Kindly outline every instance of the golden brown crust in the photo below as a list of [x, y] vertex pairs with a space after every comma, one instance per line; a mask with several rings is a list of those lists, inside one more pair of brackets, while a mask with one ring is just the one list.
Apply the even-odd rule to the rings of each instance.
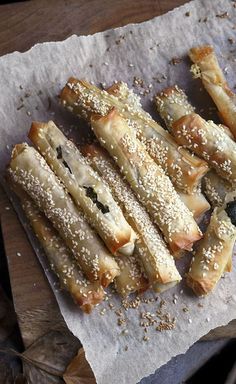
[[193, 113], [189, 115], [184, 116], [174, 123], [172, 128], [172, 132], [177, 142], [191, 150], [196, 154], [204, 158], [216, 171], [222, 177], [234, 184], [236, 181], [236, 143], [226, 134], [224, 130], [211, 121], [206, 121], [197, 114]]
[[[123, 216], [121, 209], [114, 200], [109, 190], [99, 175], [92, 169], [76, 146], [69, 140], [64, 135], [51, 120], [47, 123], [33, 122], [28, 136], [43, 156], [56, 175], [59, 177], [71, 195], [76, 204], [84, 213], [91, 226], [93, 226], [111, 252], [119, 256], [119, 254], [132, 254], [134, 248], [135, 236], [133, 236], [132, 230]], [[108, 212], [104, 212], [87, 196], [84, 185], [88, 188], [93, 188], [94, 193], [96, 193], [98, 201], [102, 206], [107, 208]], [[61, 155], [58, 159], [57, 150], [60, 146]], [[69, 166], [70, 172], [67, 171]]]
[[194, 47], [189, 50], [189, 54], [190, 58], [193, 62], [197, 63], [197, 64], [203, 60], [208, 56], [215, 52], [214, 51], [213, 47], [209, 45], [204, 45], [206, 46], [202, 46]]
[[142, 265], [149, 282], [157, 288], [156, 283], [158, 283], [158, 289], [165, 290], [178, 283], [181, 279], [174, 262], [173, 258], [165, 244], [156, 227], [152, 222], [144, 207], [140, 204], [132, 191], [119, 172], [113, 161], [105, 150], [101, 147], [97, 145], [89, 145], [84, 148], [83, 153], [89, 157], [90, 162], [100, 174], [108, 184], [121, 207], [127, 220], [138, 235], [138, 239], [136, 245], [136, 253], [139, 261]]
[[181, 89], [176, 85], [165, 89], [156, 95], [155, 99], [155, 103], [158, 111], [163, 120], [164, 120], [168, 130], [171, 132], [173, 123], [180, 118], [193, 112], [194, 112], [194, 108], [189, 102], [187, 96], [182, 89]]
[[187, 283], [194, 291], [198, 295], [205, 295], [211, 292], [221, 278], [223, 273], [231, 269], [231, 264], [233, 249], [236, 237], [236, 229], [227, 215], [227, 214], [223, 208], [216, 208], [213, 212], [209, 225], [203, 238], [199, 243], [194, 256], [193, 256], [191, 265], [187, 277]]
[[94, 307], [102, 301], [104, 297], [104, 291], [98, 282], [94, 283], [91, 283], [85, 279], [81, 272], [75, 264], [71, 253], [50, 222], [43, 213], [39, 211], [33, 201], [19, 185], [11, 182], [9, 175], [7, 175], [7, 180], [10, 186], [21, 201], [22, 207], [31, 225], [34, 232], [41, 244], [48, 258], [48, 260], [52, 268], [58, 276], [61, 286], [67, 290], [71, 295], [75, 303], [78, 304], [85, 313], [90, 313]]
[[192, 72], [197, 75], [194, 77], [200, 77], [202, 81], [205, 88], [212, 98], [216, 105], [219, 111], [219, 115], [223, 121], [230, 129], [236, 138], [236, 95], [230, 88], [220, 67], [216, 56], [213, 47], [209, 46], [200, 46], [190, 50], [189, 55], [192, 61], [195, 63], [192, 67]]
[[25, 190], [50, 220], [58, 231], [72, 252], [82, 270], [91, 281], [101, 280], [105, 287], [113, 280], [115, 276], [119, 274], [119, 268], [117, 264], [94, 231], [90, 228], [83, 215], [76, 207], [72, 200], [40, 154], [33, 148], [26, 144], [22, 144], [22, 150], [19, 155], [11, 160], [9, 171], [11, 179]]
[[199, 191], [192, 194], [187, 194], [180, 192], [182, 191], [177, 191], [181, 199], [191, 212], [192, 212], [194, 217], [197, 222], [199, 222], [202, 217], [204, 213], [210, 209], [210, 205], [203, 194]]
[[206, 295], [211, 291], [214, 286], [211, 281], [204, 280], [204, 279], [195, 281], [189, 274], [186, 277], [186, 282], [188, 286], [192, 289], [197, 296], [201, 296]]
[[115, 82], [117, 83], [114, 83], [109, 87], [105, 90], [111, 95], [114, 95], [115, 96], [119, 95], [120, 89], [122, 82]]
[[[98, 113], [104, 116], [108, 114], [114, 106], [121, 115], [132, 127], [146, 147], [149, 154], [154, 160], [169, 176], [177, 187], [188, 192], [193, 192], [197, 187], [201, 178], [206, 172], [208, 168], [206, 162], [190, 155], [185, 149], [180, 150], [169, 133], [153, 120], [149, 114], [142, 109], [140, 104], [136, 98], [135, 106], [129, 102], [121, 100], [120, 95], [116, 97], [105, 91], [102, 91], [96, 87], [83, 81], [70, 78], [61, 94], [61, 100], [63, 105], [69, 110], [89, 122], [92, 113]], [[135, 98], [133, 93], [131, 100]]]
[[112, 110], [105, 116], [91, 118], [92, 127], [98, 139], [116, 161], [122, 172], [140, 200], [148, 210], [163, 233], [171, 249], [175, 251], [180, 248], [191, 249], [192, 243], [202, 237], [201, 233], [191, 215], [191, 214], [181, 201], [169, 179], [158, 165], [154, 162], [145, 149], [144, 145], [136, 138], [135, 134], [122, 117], [118, 114], [116, 110]]

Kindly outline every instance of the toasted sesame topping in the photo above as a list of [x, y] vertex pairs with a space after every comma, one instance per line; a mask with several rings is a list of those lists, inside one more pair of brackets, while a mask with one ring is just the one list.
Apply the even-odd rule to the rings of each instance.
[[[139, 137], [144, 143], [155, 138], [160, 142], [164, 141], [164, 146], [168, 148], [167, 157], [172, 160], [167, 166], [170, 177], [176, 177], [171, 166], [173, 164], [178, 164], [182, 173], [180, 178], [178, 187], [182, 189], [194, 188], [194, 184], [198, 184], [198, 180], [195, 180], [192, 174], [190, 178], [188, 174], [190, 164], [195, 167], [199, 167], [198, 162], [194, 157], [189, 155], [185, 150], [179, 152], [176, 144], [166, 131], [155, 122], [148, 113], [135, 107], [129, 102], [122, 102], [114, 96], [110, 95], [105, 91], [102, 91], [95, 87], [82, 81], [73, 80], [73, 84], [68, 82], [67, 87], [71, 89], [72, 92], [70, 100], [62, 99], [62, 103], [68, 108], [72, 108], [73, 112], [89, 121], [91, 113], [98, 113], [104, 116], [114, 107], [118, 110], [120, 114], [124, 117], [133, 129], [137, 131]], [[134, 81], [142, 84], [141, 80], [135, 77]], [[161, 165], [157, 156], [154, 160]]]
[[85, 220], [81, 212], [77, 210], [72, 200], [46, 162], [36, 150], [26, 144], [22, 144], [22, 150], [16, 157], [12, 159], [9, 171], [12, 180], [26, 191], [50, 220], [66, 242], [80, 266], [83, 266], [83, 270], [93, 275], [95, 280], [98, 279], [111, 269], [115, 272], [112, 273], [111, 280], [114, 278], [113, 273], [118, 273], [118, 267], [115, 261], [111, 257], [95, 233], [89, 226]]
[[142, 205], [140, 204], [132, 191], [115, 167], [113, 161], [98, 155], [90, 158], [91, 162], [100, 173], [111, 189], [114, 196], [122, 207], [126, 219], [135, 223], [135, 227], [140, 237], [137, 241], [136, 246], [138, 254], [151, 281], [158, 281], [166, 271], [168, 271], [170, 281], [175, 278], [173, 274], [174, 262], [173, 258], [170, 254], [156, 227], [153, 224], [148, 214]]

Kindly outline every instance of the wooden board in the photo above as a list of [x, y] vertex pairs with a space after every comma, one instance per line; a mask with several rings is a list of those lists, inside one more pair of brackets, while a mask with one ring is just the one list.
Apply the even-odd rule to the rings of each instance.
[[[38, 0], [22, 3], [0, 6], [0, 55], [16, 50], [23, 51], [38, 42], [64, 39], [73, 33], [80, 34], [92, 33], [110, 28], [124, 25], [128, 23], [143, 21], [166, 12], [171, 9], [186, 2], [182, 0], [91, 0]], [[8, 263], [15, 308], [18, 318], [24, 344], [27, 346], [48, 330], [63, 323], [57, 304], [43, 271], [13, 210], [5, 209], [11, 206], [4, 193], [0, 189], [0, 207], [1, 223]], [[236, 337], [236, 321], [232, 321], [228, 326], [219, 328], [211, 332], [207, 337], [209, 339], [223, 337]]]

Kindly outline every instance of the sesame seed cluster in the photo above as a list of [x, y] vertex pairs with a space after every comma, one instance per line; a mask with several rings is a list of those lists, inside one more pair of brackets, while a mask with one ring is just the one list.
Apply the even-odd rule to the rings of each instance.
[[[192, 156], [184, 149], [180, 151], [176, 143], [166, 130], [163, 129], [149, 114], [138, 107], [126, 102], [122, 102], [115, 96], [84, 81], [71, 78], [67, 83], [61, 94], [62, 104], [68, 109], [88, 121], [91, 117], [91, 114], [99, 114], [104, 116], [115, 107], [121, 116], [126, 119], [128, 123], [137, 133], [138, 138], [145, 144], [149, 153], [159, 165], [161, 165], [165, 171], [177, 186], [179, 188], [189, 192], [195, 190], [202, 175], [206, 173], [207, 169], [206, 163]], [[158, 150], [149, 149], [151, 141], [152, 143], [152, 148], [155, 143], [162, 145], [163, 142], [166, 149], [165, 158], [167, 155], [168, 161], [162, 158]], [[177, 177], [172, 164], [179, 166], [179, 172]], [[154, 156], [158, 153], [157, 157]]]
[[166, 89], [160, 93], [155, 97], [155, 103], [158, 111], [160, 115], [164, 121], [169, 131], [171, 132], [171, 128], [173, 123], [183, 116], [194, 112], [194, 108], [188, 101], [186, 94], [176, 85]]
[[201, 238], [201, 233], [194, 220], [191, 213], [180, 199], [171, 182], [159, 165], [156, 164], [146, 151], [143, 143], [138, 140], [135, 133], [121, 117], [116, 113], [112, 113], [106, 118], [98, 120], [92, 120], [92, 127], [98, 139], [102, 138], [101, 144], [107, 149], [117, 163], [138, 198], [147, 209], [155, 222], [160, 228], [166, 239], [172, 249], [178, 249], [178, 241], [182, 242], [182, 248], [187, 249], [191, 248], [193, 241]]
[[136, 251], [138, 254], [146, 274], [150, 283], [159, 282], [163, 284], [175, 281], [179, 281], [180, 277], [174, 264], [174, 260], [164, 242], [157, 228], [153, 223], [144, 206], [140, 204], [137, 198], [115, 166], [115, 163], [105, 154], [101, 151], [99, 147], [92, 147], [92, 149], [87, 148], [87, 154], [89, 157], [91, 163], [104, 179], [111, 189], [113, 194], [117, 201], [121, 206], [126, 218], [135, 229], [138, 235], [138, 239], [136, 243]]
[[132, 238], [132, 229], [125, 220], [120, 208], [115, 202], [109, 190], [97, 173], [92, 169], [73, 142], [67, 139], [63, 133], [59, 130], [53, 122], [42, 124], [34, 124], [30, 131], [29, 136], [37, 148], [44, 157], [51, 168], [61, 180], [71, 195], [78, 207], [83, 210], [86, 218], [89, 222], [99, 234], [112, 253], [122, 252], [122, 247], [130, 243], [131, 251], [133, 242]]
[[[236, 238], [236, 205], [234, 198], [236, 175], [236, 149], [232, 131], [211, 121], [206, 121], [194, 112], [194, 108], [189, 102], [185, 93], [176, 85], [164, 90], [155, 97], [155, 103], [158, 111], [165, 123], [167, 130], [161, 127], [142, 107], [140, 96], [150, 95], [153, 87], [138, 76], [133, 76], [133, 86], [139, 94], [134, 93], [125, 82], [115, 82], [109, 89], [104, 82], [101, 89], [84, 81], [70, 78], [60, 95], [61, 102], [69, 111], [86, 120], [91, 126], [101, 145], [84, 146], [81, 151], [52, 123], [34, 123], [29, 136], [36, 149], [24, 143], [16, 146], [13, 152], [8, 174], [30, 223], [34, 230], [62, 287], [66, 288], [85, 313], [90, 311], [103, 300], [109, 304], [100, 310], [100, 315], [105, 316], [109, 308], [117, 317], [117, 323], [124, 335], [128, 333], [126, 312], [131, 309], [137, 310], [143, 332], [143, 342], [149, 341], [148, 330], [152, 326], [159, 332], [175, 329], [177, 319], [166, 310], [165, 301], [161, 300], [156, 311], [143, 310], [143, 304], [152, 304], [160, 299], [152, 293], [151, 299], [139, 295], [147, 289], [160, 293], [172, 287], [181, 281], [181, 276], [176, 267], [174, 257], [178, 257], [184, 250], [192, 251], [192, 246], [203, 236], [195, 248], [186, 282], [199, 297], [210, 292], [225, 272], [231, 271], [233, 245]], [[201, 183], [204, 176], [204, 191], [214, 208], [204, 237], [195, 220], [195, 216], [187, 206], [185, 195], [193, 197], [197, 193], [201, 196]], [[225, 93], [231, 117], [234, 121], [235, 97], [225, 81], [220, 86]], [[196, 58], [193, 70], [195, 77], [200, 77], [205, 87], [204, 66]], [[115, 307], [111, 297], [116, 291], [123, 298], [119, 308]], [[175, 66], [182, 62], [182, 58], [174, 57], [168, 64]], [[109, 294], [103, 289], [114, 281]], [[215, 58], [215, 70], [223, 80], [223, 73], [218, 71]], [[177, 304], [178, 296], [173, 294], [172, 303]], [[182, 312], [189, 313], [189, 308], [185, 305]], [[193, 320], [188, 316], [187, 323], [192, 324]], [[126, 298], [132, 293], [138, 296]], [[228, 192], [233, 192], [230, 201]], [[133, 68], [135, 64], [129, 63], [129, 67]]]
[[58, 278], [62, 287], [69, 290], [75, 302], [79, 304], [83, 310], [87, 313], [91, 312], [93, 306], [102, 301], [104, 296], [104, 291], [98, 282], [91, 283], [83, 274], [72, 255], [70, 250], [54, 228], [51, 223], [46, 217], [38, 208], [31, 198], [16, 184], [14, 190], [17, 193], [21, 201], [23, 209], [30, 223], [48, 258], [52, 270], [54, 271]]
[[219, 175], [234, 184], [236, 181], [236, 145], [232, 138], [227, 135], [219, 126], [212, 121], [206, 121], [196, 114], [190, 114], [179, 120], [174, 124], [173, 133], [179, 144], [191, 150], [206, 160]]
[[119, 273], [119, 269], [115, 261], [96, 234], [87, 223], [82, 212], [77, 209], [73, 201], [57, 177], [50, 168], [42, 156], [32, 147], [26, 144], [18, 145], [13, 154], [9, 169], [9, 173], [12, 180], [24, 190], [35, 202], [41, 211], [42, 210], [71, 250], [77, 262], [87, 276], [92, 280], [104, 280], [106, 285]]

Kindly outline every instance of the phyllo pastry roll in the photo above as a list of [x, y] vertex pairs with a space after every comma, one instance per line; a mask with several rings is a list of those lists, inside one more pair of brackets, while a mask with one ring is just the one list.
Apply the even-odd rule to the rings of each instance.
[[112, 159], [110, 157], [101, 147], [93, 145], [85, 146], [83, 150], [89, 157], [90, 161], [93, 166], [101, 175], [110, 187], [115, 198], [121, 207], [127, 220], [137, 233], [138, 235], [138, 239], [136, 245], [136, 252], [148, 278], [151, 283], [158, 281], [162, 283], [171, 282], [174, 278], [174, 281], [179, 281], [181, 278], [175, 266], [173, 258], [165, 244], [156, 227], [152, 222], [146, 210], [139, 202], [127, 183], [123, 178]]
[[130, 103], [123, 102], [117, 97], [88, 83], [74, 78], [70, 78], [61, 93], [61, 98], [62, 104], [75, 114], [89, 121], [92, 114], [99, 114], [103, 116], [107, 115], [114, 107], [137, 134], [138, 138], [143, 142], [149, 154], [171, 179], [174, 184], [182, 190], [189, 191], [193, 191], [197, 186], [202, 177], [208, 170], [207, 164], [203, 160], [189, 154], [189, 152], [182, 148], [179, 148], [177, 144], [168, 132], [161, 127], [158, 123], [153, 120], [151, 116], [140, 108], [133, 107]]
[[219, 207], [223, 205], [225, 201], [227, 194], [236, 191], [236, 187], [231, 185], [228, 181], [222, 178], [213, 170], [212, 170], [206, 174], [203, 179], [203, 190], [208, 199], [213, 207]]
[[92, 165], [101, 175], [110, 187], [113, 193], [114, 197], [120, 205], [127, 220], [139, 236], [136, 243], [135, 254], [138, 257], [150, 284], [155, 289], [157, 282], [159, 290], [163, 286], [162, 290], [169, 288], [172, 284], [172, 287], [182, 279], [176, 268], [173, 257], [170, 253], [156, 226], [152, 222], [147, 212], [143, 206], [137, 199], [135, 195], [127, 183], [122, 176], [112, 159], [104, 149], [98, 145], [84, 146], [83, 151], [88, 157]]
[[[175, 86], [164, 89], [161, 93], [157, 94], [155, 100], [157, 109], [161, 116], [165, 121], [167, 127], [170, 132], [172, 127], [173, 123], [178, 120], [182, 117], [189, 114], [194, 113], [194, 107], [190, 103], [185, 92], [176, 85]], [[234, 137], [232, 133], [228, 127], [222, 124], [218, 124], [218, 127], [224, 131], [228, 136], [234, 139]]]
[[137, 257], [134, 252], [134, 254], [130, 256], [121, 256], [116, 259], [120, 269], [120, 275], [115, 278], [114, 283], [117, 292], [123, 297], [125, 297], [134, 292], [138, 292], [141, 293], [145, 291], [149, 286], [149, 282], [145, 277], [139, 264], [137, 261]]
[[135, 239], [135, 235], [130, 226], [125, 219], [120, 208], [114, 200], [108, 188], [104, 183], [100, 176], [92, 169], [78, 149], [72, 141], [68, 140], [51, 120], [47, 123], [33, 122], [28, 136], [55, 173], [60, 179], [70, 194], [75, 203], [84, 213], [86, 218], [103, 240], [110, 251], [114, 254], [120, 253], [128, 255], [133, 253]]
[[175, 122], [172, 127], [172, 133], [175, 137], [177, 142], [191, 150], [196, 154], [204, 158], [216, 171], [220, 176], [232, 183], [236, 183], [236, 143], [225, 133], [223, 129], [219, 127], [212, 121], [206, 121], [198, 115], [194, 113], [183, 117]]
[[201, 237], [201, 233], [191, 213], [180, 199], [169, 178], [165, 174], [161, 167], [156, 164], [146, 151], [144, 145], [137, 138], [134, 131], [118, 113], [113, 109], [107, 116], [94, 115], [91, 120], [92, 128], [100, 143], [105, 147], [116, 162], [138, 198], [145, 206], [162, 232], [171, 249], [175, 251], [182, 249], [190, 250], [193, 243]]
[[158, 111], [160, 115], [165, 122], [166, 126], [171, 133], [172, 124], [179, 119], [184, 116], [190, 114], [194, 112], [194, 108], [188, 101], [186, 94], [176, 85], [165, 89], [163, 91], [156, 95], [155, 99], [155, 103]]
[[41, 155], [33, 148], [24, 143], [16, 145], [13, 150], [11, 160], [8, 171], [12, 181], [22, 187], [24, 191], [28, 193], [41, 211], [43, 211], [69, 247], [80, 267], [90, 281], [99, 280], [103, 286], [109, 285], [119, 273], [119, 267], [102, 242], [86, 221], [82, 213], [77, 208], [71, 198]]
[[[160, 94], [156, 99], [157, 106], [161, 105], [161, 111], [163, 111], [162, 118], [165, 119], [168, 128], [171, 128], [172, 121], [173, 122], [181, 117], [194, 111], [194, 109], [188, 101], [184, 92], [176, 86], [167, 89]], [[200, 220], [205, 212], [210, 209], [210, 205], [204, 196], [198, 189], [190, 194], [189, 194], [176, 188], [177, 192], [184, 203], [193, 214], [194, 218], [198, 221]], [[135, 94], [132, 90], [128, 88], [127, 84], [123, 82], [117, 82], [107, 89], [108, 93], [113, 95], [123, 102], [127, 103], [132, 106], [134, 110], [139, 111], [143, 114], [147, 114], [142, 108], [139, 96]]]
[[211, 220], [203, 239], [199, 243], [195, 256], [193, 257], [190, 269], [187, 275], [187, 283], [194, 291], [198, 295], [205, 295], [212, 291], [225, 271], [229, 271], [232, 264], [232, 257], [233, 249], [236, 237], [236, 229], [234, 224], [236, 224], [235, 217], [232, 216], [230, 210], [234, 206], [234, 215], [236, 211], [235, 202], [231, 202], [225, 210], [222, 208], [215, 208], [212, 215]]
[[190, 194], [182, 193], [181, 191], [177, 191], [180, 198], [187, 207], [192, 213], [194, 218], [197, 222], [199, 222], [205, 213], [211, 208], [210, 205], [205, 197], [201, 191], [197, 191], [192, 194]]
[[219, 114], [226, 126], [230, 128], [235, 138], [236, 138], [236, 96], [230, 88], [220, 67], [216, 56], [214, 50], [212, 46], [201, 46], [190, 49], [189, 54], [190, 59], [195, 63], [190, 70], [193, 72], [195, 78], [200, 77], [205, 88], [211, 97], [218, 108]]
[[45, 215], [40, 211], [33, 201], [17, 184], [12, 187], [14, 191], [20, 199], [22, 207], [29, 222], [34, 232], [43, 248], [52, 269], [58, 277], [61, 287], [68, 291], [74, 300], [85, 313], [90, 313], [94, 306], [100, 303], [104, 297], [104, 291], [103, 289], [98, 281], [91, 283], [85, 277], [75, 261], [71, 252]]

